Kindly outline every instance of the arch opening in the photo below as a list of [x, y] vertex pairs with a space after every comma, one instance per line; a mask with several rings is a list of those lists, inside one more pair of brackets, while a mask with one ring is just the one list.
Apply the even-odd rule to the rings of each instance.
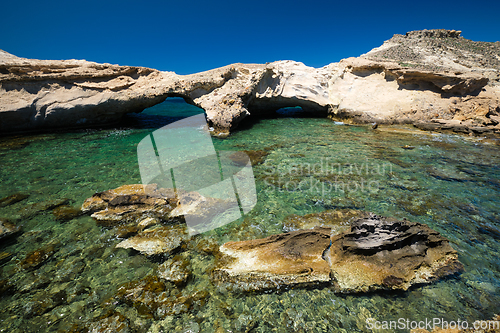
[[141, 111], [140, 113], [129, 113], [125, 115], [122, 120], [121, 125], [134, 128], [159, 128], [179, 120], [205, 112], [204, 110], [186, 101], [184, 97], [180, 96], [168, 96], [164, 101]]

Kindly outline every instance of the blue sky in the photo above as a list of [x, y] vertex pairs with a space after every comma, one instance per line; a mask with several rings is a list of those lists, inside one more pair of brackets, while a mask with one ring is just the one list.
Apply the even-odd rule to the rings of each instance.
[[124, 65], [143, 66], [185, 74], [206, 70], [237, 62], [250, 63], [262, 63], [280, 60], [296, 60], [317, 68], [347, 57], [360, 55], [379, 45], [397, 33], [402, 34], [412, 30], [440, 28], [463, 30], [462, 35], [468, 39], [493, 42], [500, 40], [500, 0], [468, 1], [324, 1], [292, 1], [258, 0], [250, 2], [226, 1], [174, 1], [126, 0], [74, 1], [62, 0], [28, 1], [5, 1], [1, 4], [0, 37], [0, 49], [22, 57], [44, 59], [80, 59]]

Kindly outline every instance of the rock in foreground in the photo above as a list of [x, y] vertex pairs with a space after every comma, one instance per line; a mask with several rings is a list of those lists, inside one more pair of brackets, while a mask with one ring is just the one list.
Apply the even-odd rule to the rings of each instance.
[[328, 264], [322, 257], [324, 252], [330, 244], [330, 228], [315, 228], [310, 230], [301, 230], [275, 235], [262, 239], [226, 243], [220, 247], [220, 251], [224, 254], [222, 268], [214, 272], [215, 281], [220, 284], [229, 285], [233, 284], [236, 288], [246, 291], [265, 289], [274, 289], [299, 284], [326, 283], [330, 281], [330, 270]]
[[335, 290], [343, 293], [356, 292], [364, 292], [382, 289], [399, 289], [406, 290], [412, 285], [432, 282], [444, 277], [463, 271], [463, 267], [457, 258], [457, 252], [450, 246], [448, 241], [437, 232], [422, 224], [385, 218], [372, 214], [368, 217], [360, 219], [353, 222], [349, 231], [332, 237], [330, 247], [326, 257], [330, 264], [332, 275], [332, 280]]
[[395, 220], [370, 214], [352, 221], [349, 230], [330, 236], [331, 228], [318, 227], [308, 230], [300, 230], [255, 240], [226, 243], [219, 248], [223, 255], [219, 260], [219, 267], [213, 272], [214, 281], [223, 288], [244, 291], [249, 291], [284, 288], [296, 285], [311, 285], [311, 283], [329, 283], [338, 293], [353, 293], [380, 290], [407, 290], [411, 285], [433, 282], [441, 278], [461, 272], [464, 268], [457, 258], [457, 253], [439, 233], [422, 224]]

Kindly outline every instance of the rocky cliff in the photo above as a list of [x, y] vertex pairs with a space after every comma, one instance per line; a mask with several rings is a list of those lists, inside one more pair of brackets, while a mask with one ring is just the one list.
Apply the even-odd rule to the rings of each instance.
[[25, 59], [0, 51], [0, 129], [1, 133], [56, 128], [81, 127], [100, 125], [119, 120], [124, 113], [139, 112], [172, 96], [183, 97], [187, 102], [203, 108], [215, 135], [226, 136], [245, 116], [273, 112], [282, 107], [299, 106], [306, 111], [353, 122], [412, 123], [424, 129], [452, 129], [456, 131], [480, 133], [500, 131], [500, 43], [474, 42], [460, 37], [460, 32], [452, 30], [423, 30], [395, 36], [381, 46], [357, 58], [350, 58], [316, 69], [291, 61], [281, 61], [265, 64], [235, 64], [205, 72], [185, 76], [146, 68], [101, 64], [79, 60], [50, 61]]

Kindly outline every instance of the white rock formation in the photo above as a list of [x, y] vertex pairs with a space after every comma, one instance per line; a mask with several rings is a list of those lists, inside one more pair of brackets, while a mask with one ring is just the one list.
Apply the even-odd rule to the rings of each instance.
[[118, 121], [124, 113], [139, 112], [172, 96], [181, 96], [188, 102], [204, 109], [214, 135], [226, 136], [247, 115], [274, 111], [282, 107], [299, 106], [307, 111], [355, 122], [416, 123], [423, 128], [440, 129], [450, 128], [465, 132], [500, 132], [498, 117], [500, 113], [500, 44], [473, 42], [460, 37], [460, 31], [436, 30], [409, 32], [406, 36], [397, 35], [379, 47], [358, 58], [350, 58], [316, 69], [291, 61], [281, 61], [268, 64], [234, 64], [209, 71], [185, 76], [146, 68], [99, 64], [82, 60], [47, 61], [20, 58], [0, 51], [0, 129], [1, 133], [44, 129], [93, 126]]

